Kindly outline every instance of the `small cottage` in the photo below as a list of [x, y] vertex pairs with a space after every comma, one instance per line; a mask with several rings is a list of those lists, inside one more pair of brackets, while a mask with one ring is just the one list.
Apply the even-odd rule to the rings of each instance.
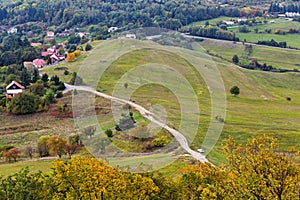
[[14, 96], [14, 95], [22, 93], [25, 89], [25, 87], [18, 83], [19, 82], [13, 81], [6, 87], [6, 94], [7, 98], [13, 98]]

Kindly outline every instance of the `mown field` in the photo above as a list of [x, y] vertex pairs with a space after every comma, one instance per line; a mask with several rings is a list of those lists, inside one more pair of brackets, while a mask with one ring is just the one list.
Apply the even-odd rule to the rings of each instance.
[[[254, 136], [266, 134], [276, 137], [281, 145], [281, 150], [287, 150], [291, 146], [300, 149], [300, 105], [300, 74], [296, 73], [287, 73], [283, 74], [254, 71], [243, 69], [219, 58], [212, 58], [222, 75], [226, 90], [227, 96], [227, 112], [225, 120], [225, 125], [221, 136], [217, 144], [208, 156], [211, 161], [217, 165], [225, 161], [222, 152], [222, 143], [224, 139], [231, 135], [239, 142], [246, 143], [247, 139]], [[175, 55], [169, 52], [154, 50], [150, 48], [141, 50], [134, 50], [126, 54], [115, 60], [105, 72], [97, 86], [99, 90], [112, 94], [112, 90], [122, 75], [137, 66], [149, 63], [159, 63], [172, 67], [187, 77], [192, 87], [196, 92], [200, 106], [200, 126], [191, 147], [195, 149], [200, 148], [204, 139], [210, 118], [210, 99], [207, 88], [200, 75], [196, 73], [191, 64]], [[153, 84], [148, 84], [144, 86], [137, 88], [132, 95], [132, 99], [137, 103], [149, 108], [158, 104], [165, 108], [167, 115], [167, 123], [177, 128], [180, 122], [180, 108], [176, 96], [167, 88]], [[297, 56], [291, 56], [292, 61], [287, 57], [288, 53], [284, 51], [278, 52], [278, 57], [275, 50], [267, 48], [265, 49], [254, 49], [253, 55], [259, 56], [263, 52], [267, 53], [259, 57], [275, 62], [284, 62], [285, 67], [289, 69], [296, 67], [292, 65], [298, 64]], [[29, 144], [39, 136], [30, 130], [24, 140], [23, 133], [18, 135], [14, 132], [7, 137], [8, 134], [1, 136], [1, 144], [25, 144]], [[98, 116], [98, 120], [103, 127], [107, 128], [115, 126], [115, 122], [110, 113], [109, 103], [99, 98], [96, 103], [104, 112], [99, 112]], [[244, 50], [237, 48], [229, 48], [221, 45], [201, 43], [204, 47], [226, 58], [231, 59], [232, 54], [237, 54]], [[32, 116], [34, 118], [24, 117], [24, 122], [17, 124], [12, 121], [19, 121], [24, 116], [11, 116], [0, 118], [5, 119], [5, 123], [0, 123], [4, 131], [6, 126], [14, 126], [18, 128], [19, 124], [31, 124], [34, 119], [44, 120], [48, 119], [42, 114]], [[54, 119], [55, 123], [51, 122], [46, 125], [52, 129], [46, 129], [45, 133], [52, 134], [54, 130], [62, 132], [72, 132], [72, 122], [66, 123], [65, 119]], [[86, 71], [93, 70], [88, 63], [79, 61], [67, 64], [70, 72], [75, 71], [84, 64]], [[183, 159], [164, 169], [163, 170], [165, 174], [171, 174], [174, 169], [180, 168], [190, 161]], [[241, 90], [240, 96], [234, 97], [229, 94], [229, 89], [236, 84]], [[140, 124], [148, 124], [136, 111], [134, 114]], [[43, 71], [53, 75], [61, 72], [48, 68]], [[285, 97], [290, 97], [292, 101], [287, 101]], [[37, 124], [46, 124], [46, 122], [37, 122]], [[90, 83], [88, 78], [85, 82]], [[133, 83], [129, 83], [129, 88]], [[135, 42], [131, 41], [133, 46]]]
[[279, 43], [280, 42], [287, 42], [287, 46], [298, 48], [300, 48], [300, 43], [299, 34], [288, 34], [284, 35], [272, 34], [265, 34], [247, 33], [236, 33], [236, 36], [242, 41], [246, 40], [248, 42], [256, 43], [259, 41], [269, 41], [273, 39], [274, 40]]
[[[287, 69], [291, 70], [296, 69], [300, 70], [300, 51], [288, 50], [258, 46], [253, 46], [253, 50], [249, 55], [249, 52], [245, 50], [245, 45], [239, 44], [235, 44], [231, 42], [225, 41], [212, 41], [206, 40], [200, 43], [200, 45], [211, 53], [220, 56], [224, 59], [231, 62], [234, 55], [238, 55], [241, 62], [246, 63], [250, 63], [250, 59], [255, 59], [261, 64], [265, 63], [272, 66], [276, 68]], [[247, 59], [242, 59], [243, 55], [249, 58]]]

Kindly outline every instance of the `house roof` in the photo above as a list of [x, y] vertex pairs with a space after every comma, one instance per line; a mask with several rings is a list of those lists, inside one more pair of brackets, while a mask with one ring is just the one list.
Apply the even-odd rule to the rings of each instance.
[[41, 54], [43, 57], [48, 55], [50, 53], [46, 52], [42, 52]]
[[57, 54], [54, 54], [50, 56], [50, 58], [58, 61], [64, 60], [66, 58], [63, 56], [61, 56]]
[[15, 84], [16, 85], [20, 88], [23, 89], [25, 89], [25, 87], [18, 83], [19, 82], [13, 81], [6, 87], [6, 91], [8, 89]]
[[23, 62], [23, 66], [25, 67], [29, 67], [33, 65], [33, 62]]
[[31, 43], [30, 45], [34, 47], [41, 46], [42, 46], [42, 43]]
[[48, 33], [47, 31], [47, 36], [54, 36], [54, 32], [49, 31]]
[[33, 59], [33, 63], [37, 68], [41, 68], [43, 65], [47, 64], [45, 63], [47, 62], [42, 59], [35, 59], [34, 61]]

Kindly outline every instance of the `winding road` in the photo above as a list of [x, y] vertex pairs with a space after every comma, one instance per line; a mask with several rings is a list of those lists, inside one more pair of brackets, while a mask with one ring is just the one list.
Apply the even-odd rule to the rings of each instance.
[[203, 163], [210, 163], [206, 158], [206, 157], [198, 152], [191, 149], [188, 144], [187, 140], [183, 134], [178, 131], [159, 121], [155, 119], [155, 116], [149, 111], [143, 107], [142, 106], [130, 101], [111, 96], [104, 93], [99, 92], [92, 88], [87, 86], [76, 86], [70, 85], [65, 83], [66, 88], [64, 91], [64, 93], [71, 91], [75, 89], [79, 91], [86, 91], [110, 100], [121, 104], [126, 103], [133, 107], [138, 111], [140, 112], [142, 116], [146, 118], [152, 122], [156, 124], [170, 132], [176, 139], [184, 150], [185, 150], [194, 158], [199, 161]]

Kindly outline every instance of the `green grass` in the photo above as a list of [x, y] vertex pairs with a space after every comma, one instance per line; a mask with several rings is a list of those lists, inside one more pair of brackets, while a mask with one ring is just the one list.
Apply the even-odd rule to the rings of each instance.
[[193, 26], [206, 25], [204, 24], [208, 21], [210, 23], [208, 24], [215, 25], [217, 22], [225, 20], [228, 20], [237, 19], [233, 17], [229, 17], [221, 16], [222, 17], [214, 18], [215, 19], [205, 20], [201, 21], [192, 23], [187, 25], [187, 27]]
[[234, 55], [239, 55], [240, 61], [246, 63], [250, 63], [250, 60], [242, 59], [242, 56], [248, 56], [249, 58], [253, 58], [257, 59], [259, 63], [263, 64], [264, 63], [271, 65], [276, 68], [287, 69], [291, 70], [296, 69], [300, 70], [300, 51], [295, 51], [265, 47], [257, 46], [253, 46], [253, 51], [250, 55], [245, 51], [245, 47], [240, 44], [233, 44], [232, 42], [222, 41], [205, 41], [200, 43], [204, 49], [209, 50], [211, 53], [216, 54], [229, 61], [231, 61]]
[[[283, 19], [272, 19], [268, 21], [274, 20], [274, 23], [262, 24], [257, 25], [253, 26], [248, 26], [249, 29], [253, 32], [254, 32], [254, 29], [258, 28], [258, 32], [264, 32], [266, 28], [267, 29], [271, 29], [273, 33], [276, 29], [277, 30], [287, 31], [292, 28], [297, 30], [300, 29], [300, 23], [295, 21], [287, 21]], [[230, 31], [238, 32], [239, 28], [237, 27], [230, 28], [229, 26]]]
[[271, 41], [269, 40], [273, 39], [277, 42], [287, 42], [287, 46], [296, 47], [296, 48], [300, 48], [300, 41], [299, 37], [300, 37], [298, 34], [288, 34], [284, 35], [272, 34], [264, 34], [246, 33], [236, 33], [236, 36], [241, 40], [239, 41], [244, 41], [245, 38], [247, 42], [251, 42], [256, 43], [260, 40], [261, 41], [266, 40]]
[[51, 169], [52, 165], [52, 161], [46, 161], [48, 160], [43, 161], [39, 160], [40, 161], [29, 161], [19, 162], [7, 164], [1, 164], [0, 167], [0, 176], [4, 176], [5, 177], [13, 174], [18, 172], [22, 169], [28, 167], [31, 173], [35, 173], [40, 171], [45, 172], [49, 172]]
[[[276, 137], [281, 145], [281, 150], [286, 150], [291, 146], [295, 146], [299, 151], [300, 147], [300, 114], [300, 91], [299, 74], [293, 73], [287, 73], [283, 74], [246, 70], [218, 58], [213, 58], [214, 61], [222, 75], [227, 94], [227, 115], [225, 119], [225, 125], [221, 136], [217, 144], [208, 157], [212, 162], [218, 165], [225, 161], [221, 146], [225, 138], [231, 135], [240, 143], [245, 144], [248, 138], [265, 134]], [[158, 63], [170, 66], [175, 69], [186, 77], [194, 90], [196, 91], [201, 111], [199, 129], [191, 147], [195, 149], [200, 148], [204, 139], [210, 118], [210, 99], [205, 85], [199, 74], [197, 74], [190, 63], [174, 54], [166, 51], [153, 50], [149, 49], [136, 50], [126, 53], [114, 61], [105, 71], [97, 85], [99, 90], [112, 94], [123, 74], [131, 70], [136, 66], [141, 66], [148, 63]], [[176, 95], [172, 94], [169, 89], [155, 84], [146, 84], [145, 86], [139, 87], [132, 93], [132, 98], [136, 103], [140, 104], [149, 109], [154, 105], [161, 104], [168, 114], [167, 123], [177, 128], [180, 122], [180, 108]], [[298, 54], [292, 55], [288, 51], [266, 48], [255, 47], [254, 51], [252, 56], [258, 58], [261, 63], [264, 59], [268, 61], [268, 64], [283, 63], [284, 67], [290, 69], [295, 68], [294, 65], [300, 63]], [[242, 47], [235, 48], [234, 44], [226, 45], [219, 43], [210, 44], [203, 42], [203, 46], [216, 53], [230, 60], [233, 54], [239, 54], [244, 51]], [[97, 72], [102, 69], [93, 68], [93, 59], [89, 60], [93, 54], [96, 56], [103, 53], [101, 58], [105, 58], [105, 52], [101, 52], [101, 48], [105, 49], [107, 53], [113, 50], [117, 46], [102, 46], [101, 45], [90, 54], [85, 62], [81, 63], [78, 62], [70, 63], [70, 68], [75, 69], [79, 68], [78, 64], [84, 64], [85, 68], [81, 68], [85, 73], [92, 72]], [[98, 120], [103, 127], [107, 128], [115, 126], [110, 114], [99, 113]], [[185, 166], [181, 161], [176, 162], [162, 171], [167, 174], [173, 170]], [[236, 84], [241, 90], [240, 96], [232, 97], [229, 93], [230, 88]], [[101, 100], [96, 100], [98, 104], [109, 111], [110, 104]], [[143, 124], [147, 124], [139, 114], [135, 113], [139, 123]], [[137, 79], [131, 78], [129, 84], [129, 89], [136, 84]], [[147, 160], [150, 164], [158, 157], [150, 156]], [[138, 41], [128, 41], [130, 46], [139, 45]], [[127, 163], [136, 163], [136, 159], [132, 158], [128, 158]], [[88, 78], [85, 80], [87, 84], [92, 84], [92, 78]], [[124, 82], [121, 81], [122, 91], [127, 91], [123, 86]], [[291, 97], [293, 101], [286, 101], [286, 97]], [[144, 75], [137, 72], [138, 77]], [[176, 86], [180, 87], [177, 80]], [[154, 70], [152, 73], [156, 74]]]

